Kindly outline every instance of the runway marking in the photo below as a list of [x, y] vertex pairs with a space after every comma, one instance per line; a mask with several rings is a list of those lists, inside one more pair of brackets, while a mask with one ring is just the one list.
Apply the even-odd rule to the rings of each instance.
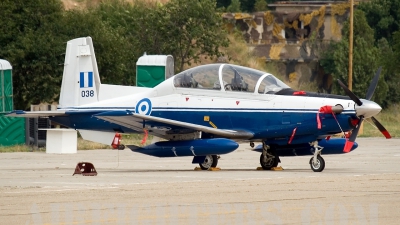
[[[76, 184], [81, 185], [96, 184], [98, 187], [98, 183], [85, 183], [87, 182], [83, 183], [79, 183], [67, 182], [57, 182], [57, 184]], [[44, 184], [49, 183], [53, 184], [56, 182], [33, 182], [31, 183], [40, 184]]]
[[77, 187], [79, 188], [62, 189], [51, 190], [45, 189], [47, 190], [30, 191], [25, 191], [9, 192], [5, 192], [3, 193], [14, 194], [29, 193], [33, 193], [50, 192], [54, 192], [71, 191], [79, 191], [83, 189], [115, 189], [120, 187]]
[[[82, 183], [76, 182], [72, 183], [68, 182], [31, 182], [31, 184], [54, 184], [51, 186], [45, 186], [38, 190], [38, 189], [30, 191], [17, 191], [3, 192], [6, 193], [16, 194], [21, 193], [37, 193], [50, 191], [54, 192], [67, 191], [73, 191], [95, 189], [112, 189], [121, 188], [117, 186], [128, 185], [140, 185], [159, 184], [163, 184], [167, 183], [171, 184], [188, 183], [208, 182], [221, 181], [220, 177], [211, 177], [214, 179], [201, 179], [181, 181], [171, 181], [167, 182], [163, 181], [145, 182], [127, 183]], [[264, 177], [242, 178], [237, 178], [223, 179], [223, 181], [242, 181], [259, 180], [263, 180], [288, 179], [296, 179], [301, 177], [295, 177], [289, 176], [291, 177]], [[364, 174], [366, 175], [352, 174], [346, 175], [346, 177], [363, 176], [376, 176], [387, 175], [400, 174], [400, 173], [383, 173], [381, 174]], [[330, 179], [328, 178], [332, 178], [331, 174], [325, 174], [329, 176], [305, 176], [308, 178], [318, 178], [320, 177]], [[62, 184], [75, 185], [73, 186], [66, 186], [66, 185], [58, 187], [53, 185], [57, 185], [58, 184]], [[51, 188], [59, 188], [52, 191]], [[81, 184], [83, 186], [77, 186]]]

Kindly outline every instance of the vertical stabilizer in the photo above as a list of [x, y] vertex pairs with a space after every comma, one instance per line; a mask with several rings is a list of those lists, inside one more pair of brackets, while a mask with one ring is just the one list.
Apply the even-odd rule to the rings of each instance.
[[59, 104], [60, 108], [70, 107], [88, 104], [90, 103], [97, 102], [99, 93], [100, 81], [95, 54], [91, 37], [87, 37], [83, 38], [79, 38], [68, 41], [67, 44], [65, 59], [63, 76]]

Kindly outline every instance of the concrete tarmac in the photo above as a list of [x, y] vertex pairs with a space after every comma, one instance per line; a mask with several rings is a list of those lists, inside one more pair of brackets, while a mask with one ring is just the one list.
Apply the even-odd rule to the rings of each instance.
[[[198, 224], [202, 223], [215, 224], [400, 224], [400, 139], [368, 138], [357, 138], [359, 146], [354, 152], [340, 155], [323, 155], [326, 163], [325, 171], [318, 173], [312, 172], [308, 163], [311, 156], [281, 158], [283, 171], [257, 171], [260, 153], [253, 152], [247, 144], [242, 144], [237, 151], [227, 155], [222, 155], [218, 165], [222, 171], [193, 171], [197, 165], [191, 164], [192, 157], [156, 158], [129, 151], [103, 150], [80, 151], [76, 154], [66, 155], [39, 153], [0, 153], [0, 224]], [[98, 175], [91, 177], [78, 175], [72, 176], [76, 164], [82, 161], [90, 162], [95, 165]]]

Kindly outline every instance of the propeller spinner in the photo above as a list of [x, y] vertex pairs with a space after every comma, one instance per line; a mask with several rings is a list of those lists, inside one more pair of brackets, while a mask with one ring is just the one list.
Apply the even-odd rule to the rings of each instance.
[[358, 124], [357, 124], [350, 137], [345, 143], [344, 152], [349, 152], [354, 144], [356, 138], [360, 129], [361, 124], [364, 118], [370, 118], [383, 135], [388, 139], [392, 137], [383, 125], [373, 116], [378, 114], [381, 110], [381, 107], [376, 103], [370, 100], [372, 97], [377, 86], [382, 67], [380, 67], [377, 71], [368, 89], [365, 100], [361, 100], [351, 91], [338, 79], [338, 82], [348, 96], [356, 103], [356, 107], [355, 107], [357, 115], [359, 118]]

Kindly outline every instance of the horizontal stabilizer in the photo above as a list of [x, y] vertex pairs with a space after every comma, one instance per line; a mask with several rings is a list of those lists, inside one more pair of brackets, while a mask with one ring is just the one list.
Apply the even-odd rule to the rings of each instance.
[[5, 116], [14, 117], [32, 118], [43, 117], [49, 117], [62, 116], [66, 116], [66, 115], [65, 111], [57, 110], [59, 111], [29, 111], [15, 110]]

